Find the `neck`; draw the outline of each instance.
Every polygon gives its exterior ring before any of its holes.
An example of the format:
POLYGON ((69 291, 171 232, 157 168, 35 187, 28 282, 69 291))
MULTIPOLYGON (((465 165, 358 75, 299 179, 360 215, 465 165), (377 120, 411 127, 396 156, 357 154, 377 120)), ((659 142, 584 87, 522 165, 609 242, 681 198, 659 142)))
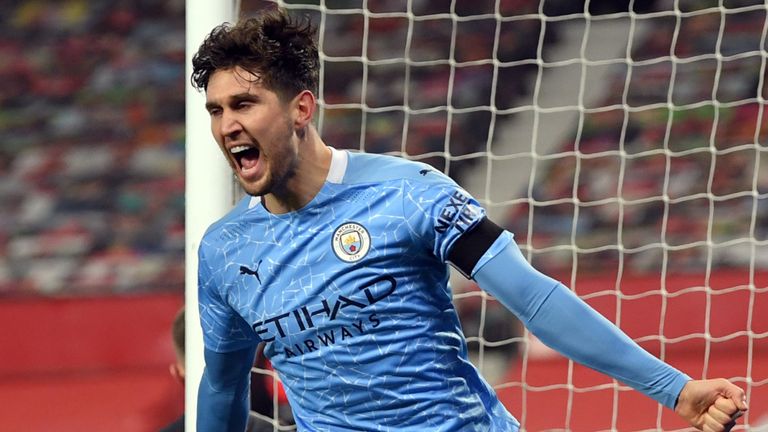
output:
POLYGON ((325 182, 330 168, 332 156, 331 149, 327 147, 313 127, 308 127, 305 134, 302 138, 299 147, 298 163, 294 170, 293 175, 280 190, 274 190, 263 197, 263 204, 271 213, 281 214, 299 210, 308 204, 319 193, 325 182))

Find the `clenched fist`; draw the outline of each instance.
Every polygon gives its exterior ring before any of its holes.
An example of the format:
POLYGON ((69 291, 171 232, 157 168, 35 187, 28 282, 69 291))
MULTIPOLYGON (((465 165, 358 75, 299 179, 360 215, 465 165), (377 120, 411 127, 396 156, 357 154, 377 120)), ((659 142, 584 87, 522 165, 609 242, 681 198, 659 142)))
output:
POLYGON ((688 382, 681 391, 675 408, 675 412, 699 430, 707 432, 717 432, 730 431, 736 421, 748 408, 744 391, 739 387, 724 379, 711 379, 709 380, 693 380, 688 382))

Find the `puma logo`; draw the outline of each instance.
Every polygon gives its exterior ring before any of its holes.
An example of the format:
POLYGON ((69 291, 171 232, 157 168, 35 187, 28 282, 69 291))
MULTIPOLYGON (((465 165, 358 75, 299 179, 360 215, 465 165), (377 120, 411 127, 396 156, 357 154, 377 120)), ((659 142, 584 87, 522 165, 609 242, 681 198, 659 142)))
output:
POLYGON ((245 274, 253 276, 255 276, 259 283, 261 284, 261 280, 258 271, 262 260, 258 260, 260 261, 258 262, 255 270, 251 270, 251 269, 245 266, 241 265, 239 269, 239 274, 243 275, 245 274))

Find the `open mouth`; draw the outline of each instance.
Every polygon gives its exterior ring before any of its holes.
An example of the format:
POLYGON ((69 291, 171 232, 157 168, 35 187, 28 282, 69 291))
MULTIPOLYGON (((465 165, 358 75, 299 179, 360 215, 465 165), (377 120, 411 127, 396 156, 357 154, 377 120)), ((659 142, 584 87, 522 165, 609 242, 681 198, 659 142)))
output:
POLYGON ((260 152, 256 147, 242 145, 236 146, 230 149, 230 151, 241 170, 247 170, 256 166, 259 160, 260 152))

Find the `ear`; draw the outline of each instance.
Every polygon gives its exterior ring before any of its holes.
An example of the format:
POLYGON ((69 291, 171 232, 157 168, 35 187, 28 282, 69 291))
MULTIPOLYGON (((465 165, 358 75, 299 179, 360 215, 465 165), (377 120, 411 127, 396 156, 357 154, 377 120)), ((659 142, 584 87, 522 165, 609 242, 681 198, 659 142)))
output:
POLYGON ((313 93, 308 90, 304 90, 294 97, 293 104, 294 112, 295 114, 294 125, 296 129, 304 129, 312 120, 317 106, 317 102, 313 93))

